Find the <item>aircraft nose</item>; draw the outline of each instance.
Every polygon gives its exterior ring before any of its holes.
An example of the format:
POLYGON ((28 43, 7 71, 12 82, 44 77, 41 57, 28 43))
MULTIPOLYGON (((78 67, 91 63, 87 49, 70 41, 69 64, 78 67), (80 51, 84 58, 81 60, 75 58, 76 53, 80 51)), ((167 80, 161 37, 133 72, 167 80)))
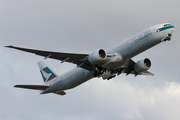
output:
POLYGON ((172 34, 174 30, 174 26, 170 25, 172 26, 167 26, 165 32, 166 36, 160 41, 168 41, 166 40, 170 41, 171 39, 172 34))
POLYGON ((173 25, 169 27, 171 28, 167 30, 166 33, 171 34, 171 36, 174 31, 174 26, 173 25))

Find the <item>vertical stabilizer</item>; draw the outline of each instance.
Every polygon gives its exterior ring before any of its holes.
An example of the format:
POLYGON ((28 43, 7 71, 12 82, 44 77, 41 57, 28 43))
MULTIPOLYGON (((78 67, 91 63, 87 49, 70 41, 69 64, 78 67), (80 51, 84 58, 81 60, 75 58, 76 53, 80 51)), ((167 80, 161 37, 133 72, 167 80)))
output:
POLYGON ((38 63, 38 67, 39 65, 40 72, 45 83, 49 82, 50 81, 55 79, 56 77, 57 79, 57 76, 46 64, 41 61, 39 62, 38 63))

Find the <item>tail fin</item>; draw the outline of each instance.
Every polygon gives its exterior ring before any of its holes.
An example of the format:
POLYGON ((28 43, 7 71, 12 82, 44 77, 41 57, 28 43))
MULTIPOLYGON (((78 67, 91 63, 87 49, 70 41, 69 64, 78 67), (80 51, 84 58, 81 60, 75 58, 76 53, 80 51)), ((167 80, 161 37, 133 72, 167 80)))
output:
POLYGON ((45 83, 55 79, 56 77, 57 79, 57 75, 49 68, 48 67, 46 64, 41 61, 39 62, 38 63, 38 67, 39 65, 40 72, 45 83))

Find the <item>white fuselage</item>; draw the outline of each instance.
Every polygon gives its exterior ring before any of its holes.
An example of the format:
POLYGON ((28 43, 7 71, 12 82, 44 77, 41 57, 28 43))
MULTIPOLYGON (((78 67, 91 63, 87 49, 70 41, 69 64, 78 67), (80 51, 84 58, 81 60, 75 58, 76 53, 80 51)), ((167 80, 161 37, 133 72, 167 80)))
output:
MULTIPOLYGON (((158 24, 160 25, 153 26, 135 35, 107 50, 108 55, 109 54, 112 54, 117 53, 121 55, 123 59, 122 62, 117 63, 111 66, 115 69, 123 65, 126 61, 152 47, 162 42, 162 39, 168 34, 172 34, 173 30, 174 30, 174 26, 172 27, 166 28, 165 29, 164 24, 158 24)), ((81 84, 94 77, 92 72, 79 67, 76 68, 58 77, 55 81, 51 81, 47 84, 51 84, 51 86, 43 92, 47 93, 57 91, 65 90, 73 88, 81 84)))

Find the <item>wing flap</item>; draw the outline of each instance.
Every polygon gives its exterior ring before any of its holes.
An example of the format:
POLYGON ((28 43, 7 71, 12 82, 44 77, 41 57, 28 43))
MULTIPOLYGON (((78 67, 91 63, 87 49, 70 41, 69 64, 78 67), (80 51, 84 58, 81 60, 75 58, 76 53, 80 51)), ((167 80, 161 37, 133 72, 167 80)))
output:
POLYGON ((50 87, 50 85, 16 85, 13 87, 23 88, 27 89, 40 90, 44 90, 50 87))

